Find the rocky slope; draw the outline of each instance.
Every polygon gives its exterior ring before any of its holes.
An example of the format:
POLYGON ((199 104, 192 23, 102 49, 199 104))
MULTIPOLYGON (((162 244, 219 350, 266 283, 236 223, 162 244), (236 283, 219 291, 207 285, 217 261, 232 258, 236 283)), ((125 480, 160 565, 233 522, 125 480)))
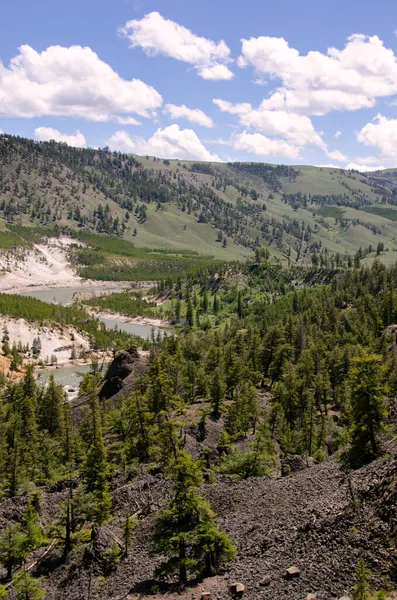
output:
MULTIPOLYGON (((244 599, 304 600, 309 594, 316 594, 316 600, 328 600, 346 595, 351 588, 358 558, 364 557, 371 571, 373 587, 392 586, 397 577, 397 557, 394 542, 397 524, 397 444, 392 440, 385 449, 386 454, 368 466, 347 475, 335 458, 280 479, 257 478, 236 483, 226 480, 205 487, 203 491, 213 505, 221 526, 230 536, 237 547, 237 558, 220 576, 197 583, 178 596, 173 588, 165 588, 154 578, 154 570, 159 561, 149 556, 148 542, 156 513, 167 496, 168 483, 161 477, 141 471, 136 478, 129 473, 114 477, 112 485, 115 517, 109 524, 96 530, 90 544, 76 548, 65 562, 58 544, 32 569, 37 575, 45 575, 46 600, 78 600, 89 597, 111 600, 152 598, 153 586, 158 586, 158 598, 199 599, 204 590, 211 592, 213 600, 228 599, 230 583, 237 580, 245 585, 244 599), (139 522, 134 548, 130 555, 112 568, 106 566, 106 550, 121 539, 122 520, 127 511, 138 514, 139 522), (294 565, 300 571, 295 578, 286 578, 286 570, 294 565)), ((57 508, 67 494, 61 483, 44 491, 40 503, 40 517, 42 524, 48 526, 55 516, 57 508)), ((4 501, 0 508, 0 528, 15 520, 26 502, 25 497, 4 501)))

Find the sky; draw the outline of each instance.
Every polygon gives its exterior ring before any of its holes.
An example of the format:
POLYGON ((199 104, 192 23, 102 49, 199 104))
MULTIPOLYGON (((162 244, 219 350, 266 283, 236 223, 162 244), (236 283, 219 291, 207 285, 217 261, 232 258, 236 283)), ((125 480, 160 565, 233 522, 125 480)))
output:
POLYGON ((170 158, 212 161, 258 161, 287 164, 307 164, 364 170, 397 167, 397 6, 395 0, 284 0, 280 2, 261 0, 33 0, 0 0, 0 131, 44 141, 54 139, 78 147, 108 147, 119 151, 170 158))

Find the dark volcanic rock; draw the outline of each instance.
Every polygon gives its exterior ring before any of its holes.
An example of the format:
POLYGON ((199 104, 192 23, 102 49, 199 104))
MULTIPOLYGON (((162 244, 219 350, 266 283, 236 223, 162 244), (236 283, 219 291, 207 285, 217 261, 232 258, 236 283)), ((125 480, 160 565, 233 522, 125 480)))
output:
POLYGON ((102 387, 99 393, 99 397, 108 399, 116 395, 124 387, 125 381, 134 371, 138 363, 140 363, 140 356, 138 350, 134 347, 121 352, 112 362, 109 367, 102 387))
POLYGON ((287 567, 285 575, 286 579, 292 579, 300 576, 300 569, 295 566, 293 566, 288 568, 287 567))
POLYGON ((125 379, 131 372, 133 368, 134 363, 140 358, 137 348, 133 347, 118 354, 109 367, 106 375, 106 379, 111 379, 115 377, 119 377, 121 379, 125 379))

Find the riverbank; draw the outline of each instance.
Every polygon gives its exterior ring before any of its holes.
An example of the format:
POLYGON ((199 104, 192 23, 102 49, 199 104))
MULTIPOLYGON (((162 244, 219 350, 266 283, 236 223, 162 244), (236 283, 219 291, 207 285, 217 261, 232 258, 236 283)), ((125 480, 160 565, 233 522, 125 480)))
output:
POLYGON ((36 244, 31 247, 21 247, 16 249, 1 251, 0 256, 0 269, 2 273, 0 280, 0 292, 18 293, 23 289, 35 286, 40 287, 44 285, 51 286, 64 286, 81 284, 82 280, 69 263, 68 257, 69 247, 77 241, 64 235, 59 238, 52 238, 47 243, 36 244))
POLYGON ((80 292, 85 293, 87 298, 95 295, 98 288, 105 288, 110 291, 127 288, 146 289, 152 286, 153 282, 110 281, 90 280, 81 278, 70 263, 70 247, 74 245, 84 246, 84 244, 66 236, 62 236, 58 238, 52 238, 45 243, 9 250, 0 251, 0 293, 18 294, 24 292, 62 288, 81 288, 80 292))
POLYGON ((114 321, 145 326, 149 326, 157 328, 166 328, 171 327, 171 322, 165 319, 153 318, 139 316, 135 317, 131 317, 117 313, 113 313, 109 311, 103 312, 96 309, 86 306, 86 310, 94 317, 99 319, 103 321, 106 320, 114 321))
POLYGON ((50 327, 33 323, 21 318, 17 319, 5 316, 0 316, 0 334, 2 340, 7 342, 10 348, 15 346, 22 358, 29 361, 41 362, 59 366, 82 360, 87 362, 87 357, 91 352, 89 336, 78 331, 75 327, 52 323, 50 327))

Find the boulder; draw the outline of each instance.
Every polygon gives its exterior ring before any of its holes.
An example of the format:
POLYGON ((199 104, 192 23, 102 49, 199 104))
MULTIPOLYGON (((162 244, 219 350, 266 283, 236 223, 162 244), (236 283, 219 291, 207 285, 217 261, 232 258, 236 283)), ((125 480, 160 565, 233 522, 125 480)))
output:
POLYGON ((291 579, 298 578, 300 575, 300 571, 298 567, 294 566, 293 566, 286 569, 285 576, 286 579, 291 579))
POLYGON ((230 585, 230 592, 233 597, 237 598, 241 598, 243 596, 245 589, 245 585, 240 582, 235 582, 230 585))
POLYGON ((281 463, 281 469, 283 475, 287 475, 291 473, 296 473, 306 469, 313 466, 314 462, 313 458, 305 455, 287 455, 282 458, 281 463))
POLYGON ((212 600, 212 596, 210 592, 203 592, 201 595, 200 600, 212 600))
POLYGON ((310 593, 306 596, 306 600, 316 600, 317 596, 317 594, 315 593, 310 593))
POLYGON ((263 578, 259 583, 260 586, 264 587, 268 586, 271 582, 271 576, 269 575, 267 575, 263 577, 263 578))

